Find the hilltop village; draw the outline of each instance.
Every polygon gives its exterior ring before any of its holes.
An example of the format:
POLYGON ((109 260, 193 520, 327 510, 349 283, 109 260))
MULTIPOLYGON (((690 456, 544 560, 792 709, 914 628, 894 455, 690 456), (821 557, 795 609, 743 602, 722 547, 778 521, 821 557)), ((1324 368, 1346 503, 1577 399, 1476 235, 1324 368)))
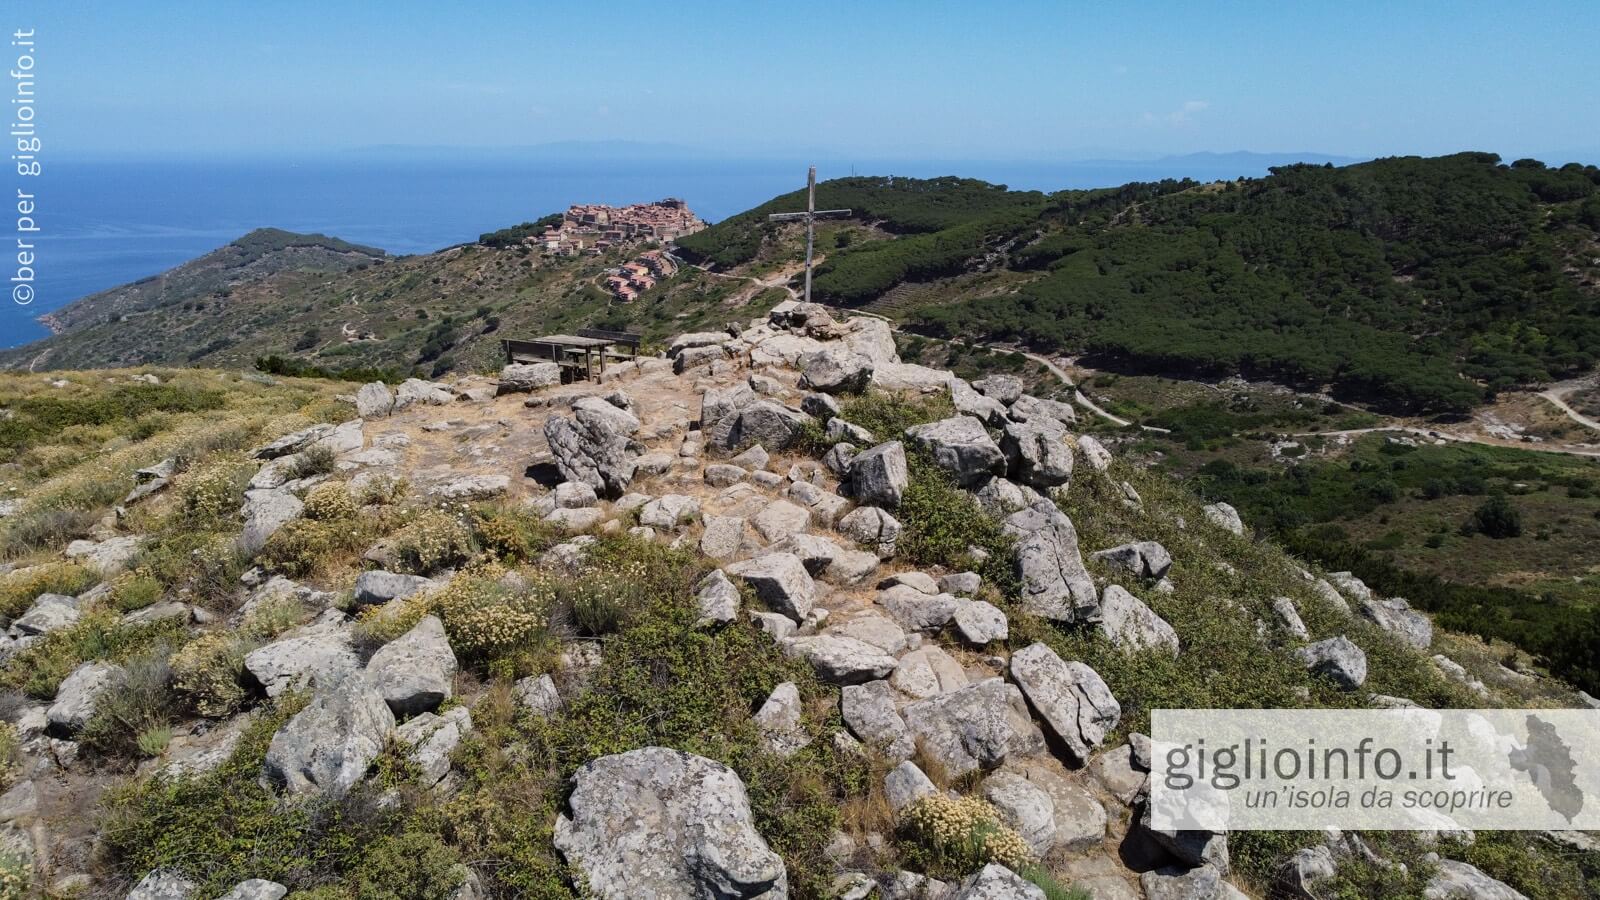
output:
MULTIPOLYGON (((707 226, 681 199, 667 198, 656 202, 618 207, 594 204, 574 204, 565 212, 559 225, 552 225, 539 235, 527 238, 526 242, 540 247, 548 254, 561 256, 598 255, 610 249, 652 242, 665 243, 702 230, 707 226)), ((621 302, 631 302, 640 294, 677 271, 677 263, 663 251, 654 249, 642 253, 628 262, 607 272, 604 282, 606 290, 621 302)))

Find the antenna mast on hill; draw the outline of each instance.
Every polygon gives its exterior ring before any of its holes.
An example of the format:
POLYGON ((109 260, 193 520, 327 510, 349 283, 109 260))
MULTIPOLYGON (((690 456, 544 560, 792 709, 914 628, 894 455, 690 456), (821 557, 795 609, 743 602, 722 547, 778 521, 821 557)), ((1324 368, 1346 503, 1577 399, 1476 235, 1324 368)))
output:
POLYGON ((814 225, 817 218, 836 218, 849 217, 853 212, 849 209, 816 210, 815 196, 816 192, 816 170, 813 166, 808 169, 807 190, 807 208, 805 212, 783 213, 769 214, 768 221, 788 221, 804 219, 806 223, 806 245, 804 301, 810 303, 811 297, 814 238, 814 225))

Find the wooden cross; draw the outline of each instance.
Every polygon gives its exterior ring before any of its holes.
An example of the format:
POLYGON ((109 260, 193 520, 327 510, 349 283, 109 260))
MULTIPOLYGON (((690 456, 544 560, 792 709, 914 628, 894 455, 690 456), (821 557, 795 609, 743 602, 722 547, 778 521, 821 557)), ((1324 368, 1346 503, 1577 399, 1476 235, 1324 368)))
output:
POLYGON ((788 221, 804 219, 806 223, 806 245, 804 301, 809 303, 811 299, 814 235, 814 223, 817 218, 842 218, 852 215, 851 209, 815 210, 816 169, 813 165, 808 171, 807 190, 807 210, 803 212, 769 214, 768 221, 788 221))

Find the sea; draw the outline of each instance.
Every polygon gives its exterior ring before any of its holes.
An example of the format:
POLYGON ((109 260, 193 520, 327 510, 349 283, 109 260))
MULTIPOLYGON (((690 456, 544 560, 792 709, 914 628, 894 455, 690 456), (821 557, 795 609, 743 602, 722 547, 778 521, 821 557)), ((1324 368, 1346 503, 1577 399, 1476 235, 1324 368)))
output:
MULTIPOLYGON (((551 158, 548 154, 479 156, 444 152, 345 154, 299 159, 47 160, 43 173, 24 188, 37 195, 33 217, 38 226, 32 302, 21 306, 8 296, 0 308, 0 348, 21 346, 49 335, 37 317, 81 297, 165 271, 262 226, 321 233, 400 254, 426 253, 476 239, 480 234, 533 219, 576 203, 626 204, 680 196, 708 222, 725 218, 804 185, 807 164, 818 165, 819 180, 856 174, 930 177, 955 174, 1029 190, 1088 188, 1173 177, 1207 180, 1265 175, 1266 168, 1289 160, 1269 155, 1200 155, 1151 161, 1034 162, 922 160, 836 160, 614 157, 603 154, 551 158)), ((14 259, 3 265, 7 281, 15 275, 14 259)))

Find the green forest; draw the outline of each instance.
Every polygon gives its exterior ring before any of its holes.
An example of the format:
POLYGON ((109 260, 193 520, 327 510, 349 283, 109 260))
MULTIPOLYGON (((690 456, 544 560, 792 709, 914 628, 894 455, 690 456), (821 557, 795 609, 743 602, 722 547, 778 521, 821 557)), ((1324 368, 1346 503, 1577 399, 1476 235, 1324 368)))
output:
MULTIPOLYGON (((1274 168, 1268 177, 1207 185, 1177 181, 1043 195, 965 179, 847 178, 818 185, 818 207, 847 207, 896 239, 860 242, 832 252, 816 274, 815 295, 825 302, 849 306, 871 301, 900 284, 957 275, 983 262, 1034 275, 1014 293, 919 306, 909 314, 911 328, 935 336, 985 337, 1046 351, 1089 354, 1094 365, 1119 371, 1218 376, 1237 373, 1311 387, 1331 385, 1337 395, 1393 411, 1460 414, 1511 386, 1539 383, 1589 369, 1600 355, 1600 301, 1594 289, 1600 210, 1600 168, 1571 164, 1554 169, 1532 159, 1505 164, 1495 154, 1465 153, 1439 158, 1401 157, 1342 167, 1301 165, 1274 168)), ((724 267, 749 262, 776 232, 765 215, 801 208, 804 193, 794 192, 682 241, 694 259, 724 267)))

